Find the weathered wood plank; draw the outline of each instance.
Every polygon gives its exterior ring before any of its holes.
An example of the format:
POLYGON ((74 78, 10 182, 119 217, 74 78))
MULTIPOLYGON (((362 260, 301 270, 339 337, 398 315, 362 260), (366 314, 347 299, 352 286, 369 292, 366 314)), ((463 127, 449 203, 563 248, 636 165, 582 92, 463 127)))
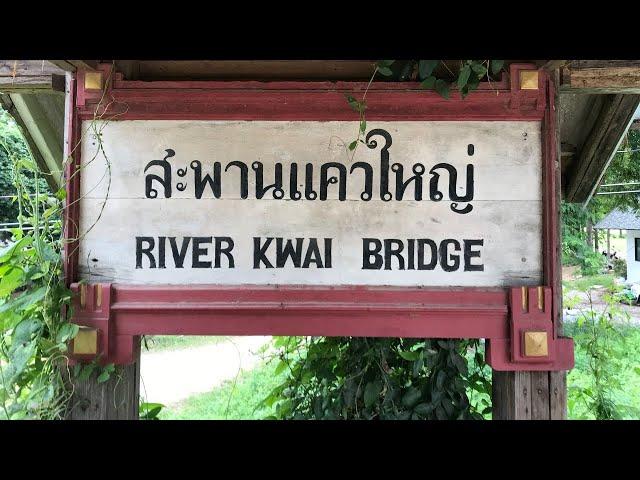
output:
POLYGON ((139 416, 140 378, 140 339, 137 337, 138 347, 137 361, 131 365, 116 367, 109 380, 103 383, 97 383, 98 372, 94 372, 86 381, 74 381, 73 392, 68 419, 73 420, 137 420, 139 416))
POLYGON ((144 80, 189 79, 258 79, 262 80, 277 79, 331 80, 335 79, 350 80, 368 80, 374 70, 375 60, 368 61, 320 60, 288 61, 213 61, 209 60, 199 61, 144 61, 139 61, 138 70, 139 79, 144 80))
POLYGON ((492 419, 497 420, 531 420, 531 400, 530 396, 531 386, 531 372, 512 372, 492 371, 492 419))
POLYGON ((49 95, 25 94, 15 94, 11 94, 11 100, 15 109, 19 114, 23 126, 23 131, 27 131, 34 146, 45 164, 42 170, 50 179, 56 190, 61 186, 63 155, 63 141, 64 97, 58 95, 53 98, 49 95))
POLYGON ((572 61, 568 60, 548 60, 547 62, 542 65, 542 68, 548 71, 552 71, 566 66, 567 65, 572 61))
POLYGON ((65 71, 56 65, 47 60, 0 60, 0 77, 39 76, 56 74, 57 75, 64 75, 65 71))
POLYGON ((28 76, 22 75, 14 77, 12 76, 0 76, 0 92, 7 93, 57 93, 63 96, 65 83, 64 76, 47 74, 48 75, 28 76))
POLYGON ((568 173, 568 180, 566 192, 566 200, 570 202, 585 202, 591 197, 617 149, 632 120, 640 101, 640 95, 611 95, 606 98, 597 119, 580 151, 572 169, 568 173))
MULTIPOLYGON (((540 127, 539 122, 370 122, 369 128, 385 128, 391 136, 389 181, 394 193, 397 179, 407 180, 409 172, 422 171, 425 176, 415 177, 423 189, 422 200, 414 200, 415 186, 409 186, 404 198, 380 199, 382 137, 376 137, 377 148, 360 147, 352 163, 339 139, 357 132, 358 122, 121 121, 108 124, 100 134, 105 158, 91 134, 85 135, 82 146, 83 164, 80 232, 91 230, 81 241, 80 256, 84 279, 139 283, 282 284, 471 286, 538 285, 541 280, 541 171, 540 127), (435 264, 428 268, 406 267, 394 258, 390 268, 363 268, 363 238, 394 239, 403 243, 404 256, 411 250, 406 239, 428 239, 439 244, 445 239, 482 239, 481 269, 453 268, 450 272, 435 264), (279 268, 255 268, 253 260, 255 237, 305 238, 305 250, 310 238, 331 238, 333 267, 308 269, 288 264, 279 268), (288 192, 279 200, 270 193, 259 200, 256 195, 256 160, 263 164, 265 185, 273 184, 276 168, 281 168, 285 191, 290 192, 290 173, 296 164, 299 175, 292 183, 302 190, 309 186, 320 193, 320 170, 329 163, 332 171, 361 160, 371 171, 374 197, 362 201, 363 175, 345 173, 343 180, 335 179, 325 198, 292 200, 288 192), (431 168, 445 161, 466 178, 468 164, 474 168, 473 209, 464 215, 451 211, 448 176, 438 180, 447 196, 443 202, 430 200, 431 168), (191 236, 224 236, 233 239, 233 267, 224 257, 216 269, 193 265, 191 236), (169 245, 160 255, 168 261, 159 269, 146 262, 138 266, 136 236, 155 237, 173 237, 181 244, 185 241, 187 263, 175 264, 169 245), (145 176, 159 173, 152 164, 145 174, 147 162, 164 156, 168 147, 176 153, 166 165, 174 169, 171 198, 147 198, 145 176), (213 175, 214 161, 220 162, 221 195, 216 199, 208 187, 200 199, 195 198, 193 160, 201 161, 203 174, 213 175), (240 178, 238 165, 226 171, 229 161, 242 162, 247 174, 247 198, 240 198, 240 178), (343 200, 338 197, 338 182, 346 183, 343 200), (306 178, 306 165, 313 167, 315 173, 306 178), (177 189, 176 181, 186 185, 183 191, 177 189)), ((459 178, 455 189, 464 194, 466 182, 459 178)), ((420 259, 436 259, 429 247, 420 259)), ((277 247, 273 244, 268 251, 270 257, 277 247)))
MULTIPOLYGON (((500 372, 494 371, 492 387, 493 420, 537 420, 560 419, 566 418, 566 372, 500 372)), ((558 334, 562 333, 562 293, 560 273, 553 280, 552 286, 558 314, 557 324, 559 328, 558 334)), ((561 195, 561 158, 555 165, 554 173, 556 177, 556 191, 551 193, 556 196, 556 204, 560 215, 561 195)), ((561 272, 561 219, 559 218, 556 227, 556 271, 561 272)), ((561 145, 559 127, 559 122, 557 122, 555 136, 556 152, 560 152, 561 145)), ((559 82, 559 71, 556 71, 553 77, 556 86, 559 82)), ((559 102, 559 93, 556 89, 556 106, 559 102)))
POLYGON ((561 86, 561 91, 588 94, 616 94, 620 93, 631 94, 640 94, 640 61, 636 60, 629 61, 578 61, 572 62, 571 67, 563 70, 563 82, 561 86))
POLYGON ((567 372, 561 371, 559 372, 549 372, 550 408, 550 419, 555 420, 567 420, 567 372))
POLYGON ((531 391, 530 395, 531 399, 531 418, 537 420, 545 420, 550 418, 549 373, 545 371, 531 372, 531 391))

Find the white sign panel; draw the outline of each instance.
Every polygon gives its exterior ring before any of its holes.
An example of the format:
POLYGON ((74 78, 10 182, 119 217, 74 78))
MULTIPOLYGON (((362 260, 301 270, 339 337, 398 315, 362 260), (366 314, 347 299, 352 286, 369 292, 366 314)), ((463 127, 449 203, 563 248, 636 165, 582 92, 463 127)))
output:
POLYGON ((80 222, 80 275, 90 281, 141 284, 270 284, 414 286, 494 286, 540 284, 542 277, 541 131, 539 122, 421 121, 370 122, 355 153, 345 148, 358 134, 358 122, 330 121, 116 121, 98 127, 99 137, 87 132, 82 143, 80 222))

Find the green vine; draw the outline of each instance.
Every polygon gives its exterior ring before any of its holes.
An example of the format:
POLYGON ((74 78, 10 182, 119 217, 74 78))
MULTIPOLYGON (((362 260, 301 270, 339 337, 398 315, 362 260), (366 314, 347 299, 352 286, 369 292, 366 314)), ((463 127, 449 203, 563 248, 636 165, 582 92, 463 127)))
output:
POLYGON ((483 79, 486 79, 489 84, 502 72, 504 65, 504 60, 464 60, 460 61, 458 73, 454 73, 444 60, 410 60, 406 61, 390 60, 378 60, 375 65, 374 70, 360 101, 352 94, 347 94, 346 98, 350 107, 359 114, 359 126, 357 138, 348 144, 347 148, 351 155, 350 159, 353 160, 357 146, 365 141, 360 138, 365 134, 367 125, 365 113, 367 108, 366 97, 372 83, 378 74, 391 80, 402 81, 419 81, 420 88, 427 90, 434 90, 445 99, 449 99, 452 87, 457 88, 463 100, 471 92, 477 89, 483 79))
MULTIPOLYGON (((43 188, 42 175, 27 147, 17 148, 0 137, 0 149, 11 165, 11 181, 15 194, 11 202, 17 206, 17 227, 10 229, 11 243, 0 254, 0 418, 11 419, 31 418, 42 419, 62 419, 68 415, 73 395, 73 380, 85 381, 95 374, 96 383, 106 383, 113 375, 120 376, 120 371, 112 364, 100 365, 97 358, 90 363, 69 368, 68 343, 78 333, 78 326, 69 322, 72 315, 71 292, 64 284, 62 254, 65 244, 78 240, 88 233, 99 220, 102 210, 92 224, 76 238, 63 238, 62 213, 67 198, 64 187, 53 193, 43 188)), ((63 171, 87 133, 92 133, 97 145, 95 153, 84 165, 94 162, 101 152, 106 162, 105 175, 109 181, 102 209, 107 200, 111 177, 110 163, 102 145, 101 133, 110 120, 122 113, 106 116, 115 100, 106 101, 106 87, 91 120, 79 140, 63 163, 63 171)), ((72 179, 81 169, 71 172, 72 179)), ((75 199, 69 206, 81 199, 75 199)))

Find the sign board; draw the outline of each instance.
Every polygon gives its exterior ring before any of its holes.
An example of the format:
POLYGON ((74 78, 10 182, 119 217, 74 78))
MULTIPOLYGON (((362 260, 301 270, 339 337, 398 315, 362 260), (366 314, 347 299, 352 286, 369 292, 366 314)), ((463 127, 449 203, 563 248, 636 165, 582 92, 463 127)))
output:
POLYGON ((563 370, 573 363, 572 343, 559 336, 554 324, 559 312, 553 290, 559 287, 556 129, 553 84, 534 65, 510 64, 508 77, 484 84, 464 99, 456 95, 447 100, 412 83, 238 82, 137 82, 110 75, 110 65, 100 65, 107 92, 92 88, 79 71, 68 131, 69 153, 75 152, 66 172, 69 203, 65 212, 65 273, 74 297, 74 322, 87 328, 102 362, 131 363, 136 358, 139 335, 271 335, 472 338, 487 338, 487 360, 495 370, 563 370), (358 114, 349 108, 344 94, 368 90, 366 126, 354 151, 347 148, 359 132, 358 114), (532 337, 540 349, 528 349, 532 337))
POLYGON ((542 145, 540 121, 370 121, 355 152, 346 148, 358 132, 357 121, 126 120, 100 125, 100 140, 89 132, 82 141, 80 231, 86 232, 80 244, 80 274, 86 281, 137 284, 443 286, 499 287, 542 284, 542 145))

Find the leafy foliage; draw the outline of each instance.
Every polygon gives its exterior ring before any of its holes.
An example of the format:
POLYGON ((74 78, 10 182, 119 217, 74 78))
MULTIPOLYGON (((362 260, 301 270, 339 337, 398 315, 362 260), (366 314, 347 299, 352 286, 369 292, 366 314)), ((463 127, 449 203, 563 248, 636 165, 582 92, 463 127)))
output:
POLYGON ((478 341, 465 341, 426 339, 373 338, 279 337, 274 340, 278 362, 274 373, 287 373, 283 382, 277 386, 263 402, 262 407, 275 408, 274 418, 289 419, 481 419, 490 412, 490 396, 491 384, 478 341))
POLYGON ((566 265, 576 265, 580 266, 582 275, 595 275, 601 272, 605 265, 606 259, 599 252, 595 252, 592 245, 588 243, 586 228, 588 222, 595 223, 596 213, 589 209, 584 208, 582 205, 563 202, 561 206, 562 226, 562 247, 563 263, 566 265))
POLYGON ((616 258, 613 260, 613 264, 614 274, 619 277, 623 277, 625 280, 627 277, 627 263, 625 259, 620 258, 616 258))
POLYGON ((139 409, 139 418, 142 420, 159 420, 159 415, 165 406, 164 404, 157 403, 140 402, 139 409))
MULTIPOLYGON (((10 156, 7 152, 12 152, 20 158, 25 158, 30 156, 28 148, 21 135, 19 128, 9 114, 0 108, 0 138, 6 148, 0 148, 0 196, 7 196, 16 194, 14 186, 12 173, 13 167, 10 156)), ((0 223, 10 223, 17 222, 18 212, 18 204, 16 200, 9 198, 0 198, 0 223)), ((23 171, 24 178, 23 181, 26 188, 30 191, 34 191, 36 180, 40 190, 44 192, 48 190, 47 182, 42 178, 36 179, 32 172, 23 171)), ((3 234, 6 238, 10 235, 3 234)))
MULTIPOLYGON (((615 401, 616 398, 620 398, 623 386, 621 381, 627 361, 625 336, 621 333, 626 329, 625 324, 629 319, 628 313, 621 309, 615 297, 610 294, 605 294, 606 307, 601 310, 594 307, 590 292, 588 292, 589 307, 581 311, 576 324, 568 329, 576 344, 576 372, 586 372, 586 375, 570 374, 568 407, 571 418, 594 418, 600 420, 606 420, 628 418, 638 418, 640 410, 627 402, 615 401)), ((572 300, 568 299, 564 302, 571 307, 572 300)), ((636 365, 636 373, 640 370, 636 365)))
POLYGON ((9 162, 13 191, 16 195, 17 214, 12 219, 20 223, 20 228, 11 229, 14 242, 0 252, 0 406, 0 415, 7 419, 24 418, 60 418, 65 414, 66 403, 70 396, 66 382, 69 377, 66 354, 68 341, 77 333, 78 327, 68 322, 71 293, 62 283, 61 242, 61 224, 62 194, 52 195, 42 188, 41 177, 35 164, 24 145, 16 145, 16 138, 12 135, 0 137, 0 150, 9 162))

